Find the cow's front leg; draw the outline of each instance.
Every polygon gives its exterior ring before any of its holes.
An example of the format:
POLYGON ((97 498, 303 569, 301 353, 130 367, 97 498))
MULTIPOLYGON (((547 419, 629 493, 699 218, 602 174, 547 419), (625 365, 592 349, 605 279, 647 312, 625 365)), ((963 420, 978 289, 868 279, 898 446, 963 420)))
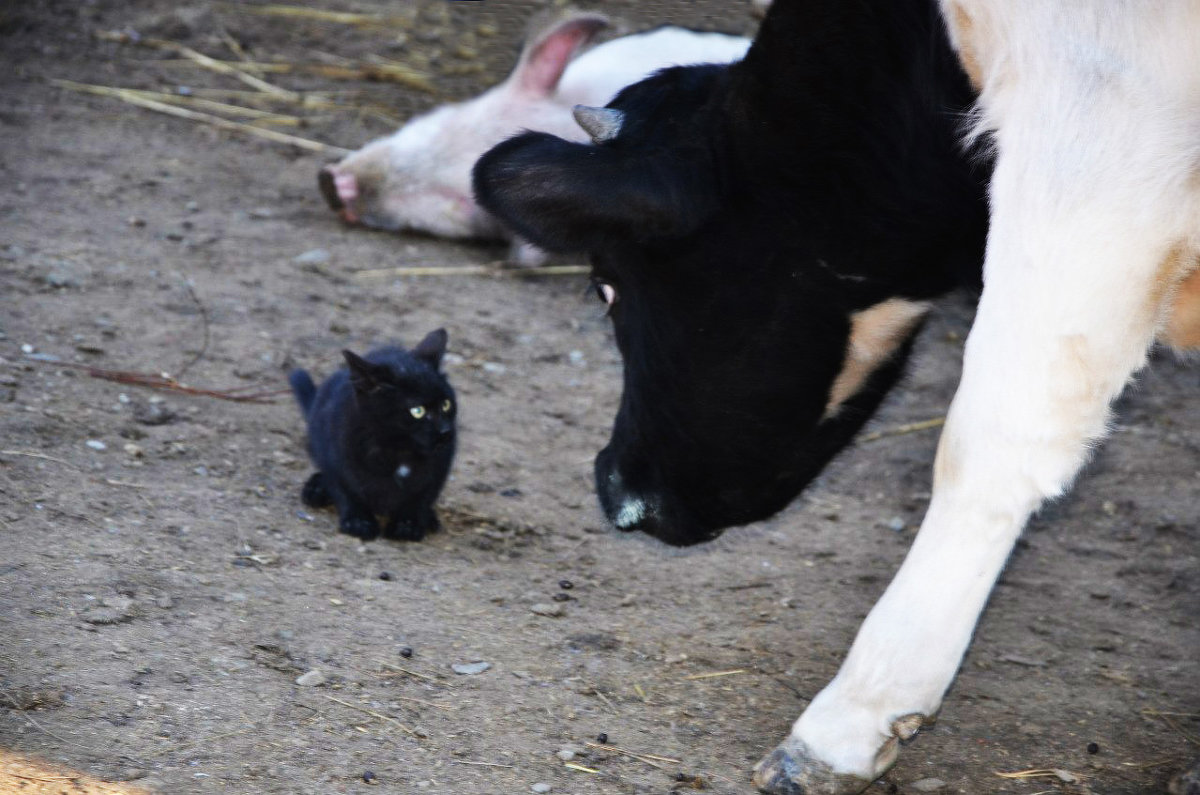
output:
POLYGON ((1143 360, 1169 303, 1170 286, 1180 278, 1179 248, 1188 238, 1189 197, 1138 183, 1138 175, 1154 174, 1155 129, 1104 139, 1104 124, 1097 123, 1094 136, 1071 136, 1071 119, 1044 121, 1045 102, 1025 117, 1034 121, 1010 137, 999 133, 999 155, 992 185, 992 222, 985 268, 985 287, 966 351, 963 373, 937 453, 932 503, 905 562, 865 621, 837 676, 816 696, 783 743, 757 766, 755 781, 768 794, 858 793, 892 764, 903 742, 937 711, 967 647, 980 612, 1029 514, 1046 498, 1061 494, 1105 428, 1109 404, 1143 360), (1081 142, 1097 146, 1093 160, 1081 142))

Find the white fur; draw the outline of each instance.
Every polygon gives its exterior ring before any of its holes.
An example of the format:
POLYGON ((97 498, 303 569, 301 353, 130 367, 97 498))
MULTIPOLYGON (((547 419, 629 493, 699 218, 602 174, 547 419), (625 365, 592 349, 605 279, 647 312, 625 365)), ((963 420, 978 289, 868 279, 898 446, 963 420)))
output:
POLYGON ((992 218, 985 262, 985 287, 966 349, 963 373, 938 450, 932 502, 915 542, 894 580, 865 621, 840 671, 794 725, 792 734, 835 771, 874 780, 895 759, 894 722, 903 715, 936 713, 972 636, 979 615, 1029 515, 1046 499, 1061 494, 1106 430, 1110 403, 1145 361, 1170 298, 1162 265, 1172 250, 1200 250, 1200 4, 1192 0, 941 0, 949 26, 965 12, 972 33, 954 42, 977 61, 982 82, 980 125, 994 133, 998 161, 990 190, 992 218))

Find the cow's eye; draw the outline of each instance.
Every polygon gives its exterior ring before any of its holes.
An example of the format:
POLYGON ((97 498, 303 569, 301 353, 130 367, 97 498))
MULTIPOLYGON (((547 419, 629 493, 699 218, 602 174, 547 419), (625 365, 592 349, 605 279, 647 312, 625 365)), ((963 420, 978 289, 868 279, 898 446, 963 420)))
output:
POLYGON ((416 419, 421 419, 426 415, 426 410, 424 406, 417 405, 410 408, 410 414, 416 419))
POLYGON ((593 280, 593 286, 597 295, 604 303, 610 307, 617 301, 617 294, 615 288, 609 283, 597 280, 593 280))

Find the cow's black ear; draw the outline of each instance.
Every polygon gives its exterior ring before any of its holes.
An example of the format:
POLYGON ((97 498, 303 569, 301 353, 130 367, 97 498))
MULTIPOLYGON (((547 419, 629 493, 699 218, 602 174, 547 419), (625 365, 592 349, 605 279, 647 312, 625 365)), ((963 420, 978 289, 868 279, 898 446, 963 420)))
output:
POLYGON ((546 133, 532 132, 513 137, 490 150, 477 163, 473 172, 476 201, 518 235, 545 249, 558 252, 593 251, 617 241, 660 239, 683 236, 698 227, 716 206, 716 196, 707 170, 612 147, 569 142, 546 133))

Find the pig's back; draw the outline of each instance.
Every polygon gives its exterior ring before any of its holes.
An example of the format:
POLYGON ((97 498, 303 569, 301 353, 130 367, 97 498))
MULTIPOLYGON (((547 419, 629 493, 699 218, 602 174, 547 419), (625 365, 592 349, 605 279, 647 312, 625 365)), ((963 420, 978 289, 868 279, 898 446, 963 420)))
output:
POLYGON ((672 66, 702 63, 726 63, 741 59, 752 41, 748 38, 718 33, 703 33, 668 25, 643 33, 617 38, 589 50, 570 63, 559 85, 555 99, 564 104, 606 105, 618 91, 660 69, 672 66))

